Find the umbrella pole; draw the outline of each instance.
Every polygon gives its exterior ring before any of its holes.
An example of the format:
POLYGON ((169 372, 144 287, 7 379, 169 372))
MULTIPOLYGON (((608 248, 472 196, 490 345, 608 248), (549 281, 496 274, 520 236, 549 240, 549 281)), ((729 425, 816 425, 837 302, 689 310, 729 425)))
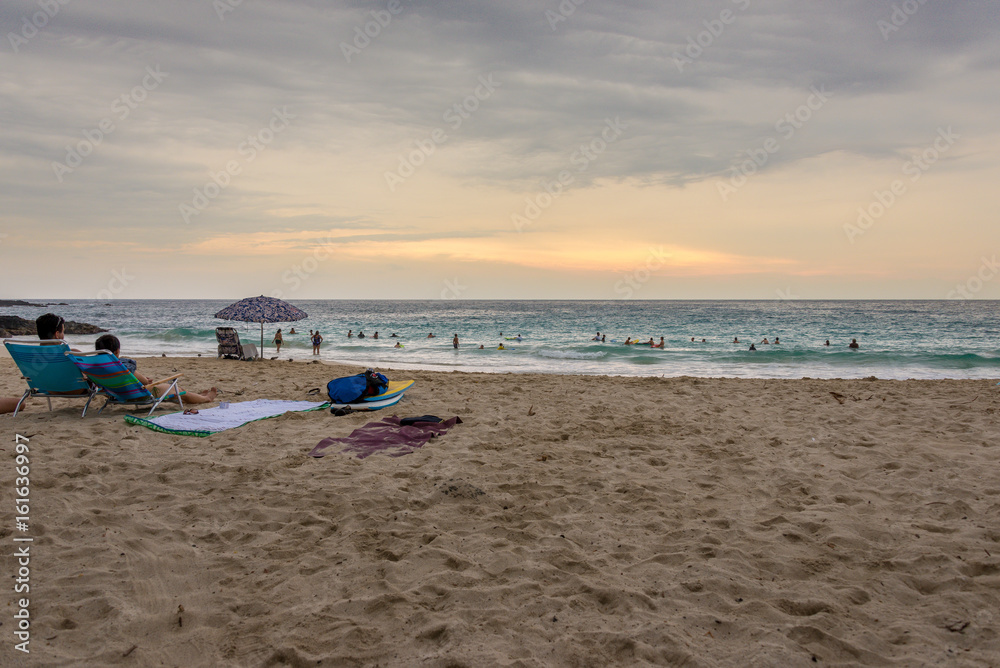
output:
POLYGON ((261 357, 262 359, 264 354, 263 339, 263 322, 260 323, 261 333, 261 357))

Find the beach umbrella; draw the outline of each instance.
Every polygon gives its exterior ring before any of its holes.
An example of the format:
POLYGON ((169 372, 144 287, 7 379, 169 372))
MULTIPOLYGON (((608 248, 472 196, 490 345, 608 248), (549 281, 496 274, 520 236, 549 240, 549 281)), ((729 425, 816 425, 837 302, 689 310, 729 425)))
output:
POLYGON ((261 327, 261 354, 263 354, 263 323, 291 322, 307 318, 308 314, 296 307, 280 299, 262 296, 246 298, 228 306, 215 314, 215 318, 247 322, 259 322, 261 327))

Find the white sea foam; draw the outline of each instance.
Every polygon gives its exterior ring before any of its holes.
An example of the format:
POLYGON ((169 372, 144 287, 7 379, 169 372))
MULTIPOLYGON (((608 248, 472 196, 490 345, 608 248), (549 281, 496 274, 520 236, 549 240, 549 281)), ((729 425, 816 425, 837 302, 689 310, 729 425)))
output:
POLYGON ((603 352, 579 352, 556 350, 541 350, 536 353, 542 357, 557 359, 575 359, 586 360, 599 359, 605 357, 607 353, 603 352))

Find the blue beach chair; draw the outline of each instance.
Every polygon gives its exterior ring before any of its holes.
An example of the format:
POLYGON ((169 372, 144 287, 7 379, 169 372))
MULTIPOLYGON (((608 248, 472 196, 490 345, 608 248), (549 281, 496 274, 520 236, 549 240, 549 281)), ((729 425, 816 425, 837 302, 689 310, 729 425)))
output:
POLYGON ((26 340, 6 339, 3 343, 29 386, 20 399, 13 414, 15 417, 28 397, 46 397, 50 412, 52 408, 51 399, 77 399, 86 398, 89 402, 97 390, 91 386, 78 369, 65 355, 71 350, 63 340, 26 340))
MULTIPOLYGON (((85 377, 98 388, 96 393, 106 397, 106 401, 99 411, 98 415, 110 404, 141 406, 151 405, 148 417, 163 400, 173 398, 178 391, 178 379, 184 374, 179 374, 144 385, 124 365, 114 354, 108 351, 100 350, 94 352, 82 353, 65 352, 66 356, 85 377), (152 386, 170 382, 168 390, 162 397, 156 397, 151 391, 152 386)), ((81 417, 85 417, 90 402, 89 399, 81 417)), ((178 401, 182 410, 184 405, 178 395, 178 401)))

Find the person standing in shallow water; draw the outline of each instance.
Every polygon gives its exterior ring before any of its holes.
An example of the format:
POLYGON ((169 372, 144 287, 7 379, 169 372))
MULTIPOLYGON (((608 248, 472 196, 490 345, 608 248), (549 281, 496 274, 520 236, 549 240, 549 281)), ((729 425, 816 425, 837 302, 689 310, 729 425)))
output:
POLYGON ((323 340, 319 330, 317 330, 312 334, 312 339, 313 355, 320 355, 320 346, 323 340))
POLYGON ((453 339, 453 345, 454 349, 458 349, 459 347, 459 338, 456 332, 453 339))
POLYGON ((856 349, 860 348, 859 344, 858 344, 856 339, 852 338, 852 342, 847 346, 852 349, 856 349))

